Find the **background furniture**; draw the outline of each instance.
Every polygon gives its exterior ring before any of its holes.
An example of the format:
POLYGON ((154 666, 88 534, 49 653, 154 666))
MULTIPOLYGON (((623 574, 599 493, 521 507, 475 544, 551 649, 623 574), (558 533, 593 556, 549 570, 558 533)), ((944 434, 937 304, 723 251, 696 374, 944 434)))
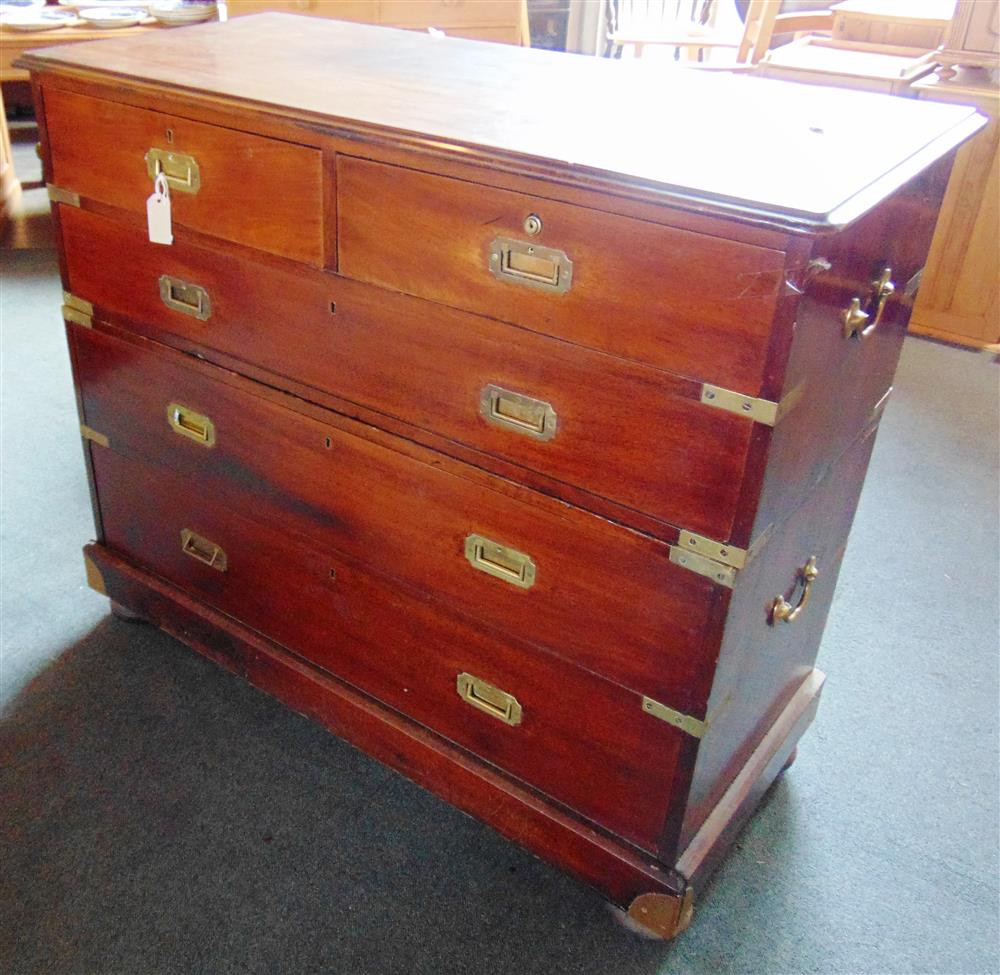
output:
POLYGON ((2 94, 0 91, 0 238, 1 240, 13 215, 20 197, 21 187, 15 171, 10 138, 2 94))
POLYGON ((92 28, 82 25, 35 32, 9 30, 0 25, 0 82, 28 81, 28 72, 15 66, 14 62, 21 58, 25 51, 52 45, 68 44, 107 39, 111 37, 136 36, 151 31, 173 30, 185 28, 168 28, 160 24, 139 25, 134 27, 109 29, 92 28))
POLYGON ((609 11, 612 17, 608 38, 613 53, 630 46, 636 58, 641 58, 647 46, 675 48, 688 62, 702 61, 707 54, 720 50, 731 51, 736 64, 755 63, 767 47, 773 23, 780 7, 780 0, 751 0, 743 23, 735 16, 730 0, 609 0, 609 11))
POLYGON ((769 51, 758 66, 758 73, 766 77, 806 83, 859 89, 915 98, 911 86, 915 80, 932 72, 936 66, 932 52, 893 46, 809 35, 769 51))
POLYGON ((910 330, 918 334, 976 347, 1000 344, 1000 200, 1000 90, 983 70, 963 68, 948 80, 931 73, 912 86, 920 99, 971 104, 990 117, 990 124, 958 152, 933 242, 912 315, 910 330))
POLYGON ((530 46, 526 0, 227 0, 228 14, 234 17, 266 11, 277 11, 416 30, 440 29, 450 36, 530 46))
POLYGON ((958 0, 954 16, 938 54, 938 59, 942 66, 942 76, 946 78, 953 77, 955 66, 962 65, 997 69, 1000 65, 1000 5, 989 0, 958 0))
MULTIPOLYGON (((928 50, 934 50, 940 45, 949 26, 954 9, 955 0, 842 0, 832 5, 834 15, 833 36, 838 40, 851 41, 928 50)), ((983 6, 992 6, 991 0, 986 0, 983 6)))

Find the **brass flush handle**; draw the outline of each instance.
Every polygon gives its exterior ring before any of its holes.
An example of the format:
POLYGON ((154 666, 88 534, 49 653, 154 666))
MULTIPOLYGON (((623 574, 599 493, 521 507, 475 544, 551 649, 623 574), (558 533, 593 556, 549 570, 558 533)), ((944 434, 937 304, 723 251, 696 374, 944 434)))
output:
POLYGON ((557 414, 550 403, 514 392, 489 383, 483 390, 480 399, 480 413, 487 422, 497 427, 542 441, 549 441, 555 436, 558 422, 557 414))
POLYGON ((527 589, 534 585, 536 574, 536 564, 530 556, 477 534, 470 534, 465 541, 465 557, 474 568, 487 574, 503 580, 517 587, 527 589))
POLYGON ((801 567, 796 573, 795 588, 801 583, 802 591, 797 605, 793 607, 782 595, 777 596, 773 603, 771 615, 772 624, 780 621, 790 623, 794 622, 798 618, 809 602, 813 584, 819 573, 816 556, 811 556, 805 566, 801 567))
POLYGON ((167 408, 167 417, 169 425, 177 433, 207 447, 212 447, 215 443, 215 430, 213 422, 207 417, 177 403, 170 403, 167 408))
POLYGON ((195 194, 200 190, 200 169, 196 159, 192 156, 157 148, 150 148, 145 155, 148 176, 153 182, 162 171, 171 190, 195 194))
POLYGON ((512 695, 468 673, 460 673, 457 677, 457 692, 462 699, 472 706, 506 724, 515 726, 521 723, 523 712, 520 704, 512 695))
POLYGON ((573 264, 567 254, 563 251, 505 237, 497 237, 492 241, 489 254, 489 270, 499 280, 526 286, 538 290, 561 294, 568 292, 572 282, 573 264))
POLYGON ((181 534, 181 547, 183 553, 197 560, 218 571, 224 572, 227 568, 227 559, 224 550, 219 546, 187 529, 182 529, 181 534))
POLYGON ((211 301, 208 292, 202 287, 168 275, 162 275, 159 279, 159 287, 161 299, 165 306, 171 309, 193 317, 202 322, 206 321, 210 318, 212 311, 211 301))
POLYGON ((895 285, 891 278, 893 269, 886 267, 882 271, 878 279, 872 282, 873 293, 869 299, 867 311, 862 308, 861 298, 852 298, 849 307, 841 314, 845 338, 867 338, 873 333, 880 323, 886 303, 895 290, 895 285))

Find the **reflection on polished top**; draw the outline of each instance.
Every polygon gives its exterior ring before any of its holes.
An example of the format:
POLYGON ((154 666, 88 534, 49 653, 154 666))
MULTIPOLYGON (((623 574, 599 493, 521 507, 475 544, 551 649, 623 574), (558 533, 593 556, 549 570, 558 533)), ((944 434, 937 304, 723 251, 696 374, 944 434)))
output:
POLYGON ((684 69, 561 54, 283 14, 263 14, 169 32, 44 49, 25 55, 24 64, 41 73, 48 67, 150 82, 212 99, 239 102, 343 131, 406 133, 468 158, 481 149, 515 158, 525 168, 544 160, 547 173, 571 167, 574 173, 721 208, 755 209, 781 222, 842 225, 868 209, 929 162, 986 123, 972 108, 684 69))

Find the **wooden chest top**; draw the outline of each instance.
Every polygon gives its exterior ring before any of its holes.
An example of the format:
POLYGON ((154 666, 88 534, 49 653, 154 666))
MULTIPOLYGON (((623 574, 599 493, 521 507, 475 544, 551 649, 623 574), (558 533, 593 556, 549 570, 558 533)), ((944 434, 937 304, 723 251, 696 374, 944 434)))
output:
POLYGON ((274 114, 342 133, 410 139, 467 159, 500 157, 529 168, 543 161, 550 177, 593 180, 606 187, 625 186, 705 210, 752 214, 780 225, 816 229, 850 223, 985 123, 971 107, 922 103, 859 92, 820 89, 744 76, 675 70, 647 63, 609 61, 283 14, 260 15, 140 37, 49 48, 27 54, 22 63, 33 71, 120 78, 274 114))

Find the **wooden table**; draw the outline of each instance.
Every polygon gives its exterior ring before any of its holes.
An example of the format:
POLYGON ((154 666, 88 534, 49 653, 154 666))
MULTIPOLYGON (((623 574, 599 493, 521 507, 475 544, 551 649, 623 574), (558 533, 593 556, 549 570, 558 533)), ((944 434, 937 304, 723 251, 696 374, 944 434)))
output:
POLYGON ((13 63, 26 51, 49 46, 136 35, 148 32, 172 29, 155 22, 127 28, 103 29, 78 26, 42 31, 16 31, 0 27, 0 82, 27 81, 29 76, 27 71, 13 67, 13 63))

